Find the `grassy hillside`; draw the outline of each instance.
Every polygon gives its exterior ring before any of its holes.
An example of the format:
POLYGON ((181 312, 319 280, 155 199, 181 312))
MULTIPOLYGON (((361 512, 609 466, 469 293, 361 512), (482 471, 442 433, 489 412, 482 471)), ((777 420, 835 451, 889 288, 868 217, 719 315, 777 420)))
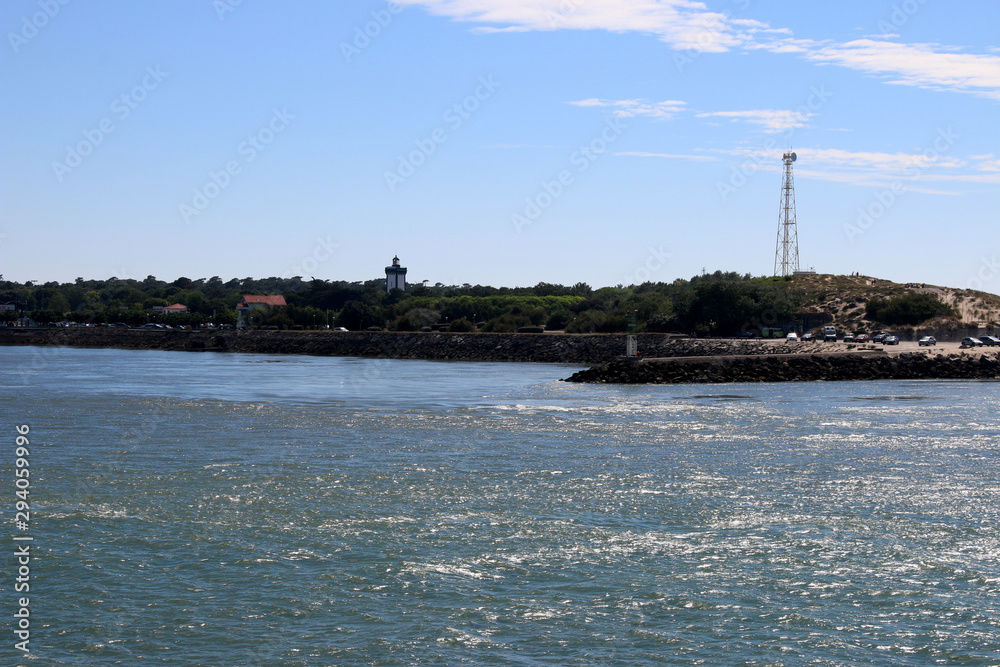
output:
POLYGON ((943 320, 926 322, 923 326, 997 326, 1000 321, 1000 296, 984 292, 922 284, 901 284, 882 279, 863 276, 847 276, 823 274, 810 275, 796 275, 791 282, 791 290, 799 295, 804 312, 825 312, 832 315, 836 325, 845 329, 868 330, 879 327, 881 323, 872 321, 866 313, 869 302, 875 299, 889 299, 909 294, 928 294, 954 309, 954 315, 943 320))

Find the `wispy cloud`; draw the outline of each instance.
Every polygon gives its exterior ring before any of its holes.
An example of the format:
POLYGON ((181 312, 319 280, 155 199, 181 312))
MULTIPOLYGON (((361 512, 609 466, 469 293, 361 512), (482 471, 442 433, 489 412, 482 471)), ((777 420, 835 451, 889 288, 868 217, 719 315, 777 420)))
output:
POLYGON ((640 99, 618 100, 610 100, 592 98, 569 102, 569 104, 581 107, 599 107, 612 109, 615 116, 623 118, 627 117, 644 116, 665 119, 671 118, 686 107, 686 103, 682 101, 669 100, 658 102, 652 102, 640 99))
POLYGON ((889 83, 978 94, 987 97, 1000 100, 1000 57, 990 55, 962 53, 934 44, 907 44, 869 39, 862 39, 841 44, 827 45, 808 51, 805 56, 808 60, 839 65, 886 78, 889 83))
POLYGON ((734 121, 743 121, 763 127, 767 133, 778 133, 806 126, 808 122, 815 114, 810 112, 786 110, 766 110, 725 111, 703 112, 695 115, 700 118, 717 117, 730 119, 734 121))
POLYGON ((734 18, 724 13, 710 11, 704 3, 691 0, 483 0, 397 0, 402 5, 421 6, 433 14, 475 24, 477 32, 519 32, 565 30, 604 30, 617 33, 636 32, 652 35, 678 50, 694 50, 700 53, 719 53, 735 50, 758 50, 795 55, 816 63, 840 66, 883 78, 887 83, 973 94, 1000 100, 1000 57, 994 48, 978 55, 943 45, 922 43, 908 44, 888 40, 895 36, 884 35, 838 43, 795 38, 788 29, 775 28, 756 20, 734 18))
MULTIPOLYGON (((931 183, 946 187, 956 184, 1000 184, 1000 174, 992 170, 993 159, 991 155, 962 157, 934 152, 905 153, 899 152, 851 151, 833 148, 795 147, 798 158, 795 167, 795 177, 848 184, 863 187, 884 187, 903 182, 909 190, 941 195, 954 195, 957 191, 930 187, 931 183)), ((762 148, 710 149, 718 155, 729 156, 754 165, 762 171, 776 171, 780 168, 779 152, 762 148)))
POLYGON ((477 27, 477 32, 517 32, 563 30, 606 30, 612 32, 639 32, 654 35, 677 49, 695 48, 705 52, 721 52, 733 48, 750 39, 753 33, 767 28, 764 24, 751 20, 735 20, 723 13, 709 11, 703 3, 689 0, 573 0, 399 0, 400 4, 424 6, 430 13, 465 22, 485 24, 477 27))
POLYGON ((1000 172, 1000 160, 992 152, 987 154, 977 155, 970 156, 970 159, 976 161, 976 168, 981 171, 992 172, 1000 172))
POLYGON ((902 172, 915 169, 926 169, 933 167, 939 170, 960 168, 966 164, 960 157, 946 155, 929 155, 922 153, 893 153, 862 151, 848 151, 840 149, 797 148, 796 151, 801 159, 813 160, 817 163, 837 168, 847 168, 862 169, 884 173, 902 172))

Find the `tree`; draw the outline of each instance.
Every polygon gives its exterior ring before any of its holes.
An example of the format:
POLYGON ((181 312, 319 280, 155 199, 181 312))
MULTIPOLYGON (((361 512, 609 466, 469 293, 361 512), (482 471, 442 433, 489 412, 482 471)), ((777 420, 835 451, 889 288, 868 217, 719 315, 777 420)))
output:
POLYGON ((48 310, 60 313, 60 317, 65 314, 71 311, 71 307, 69 302, 65 295, 60 292, 55 292, 49 300, 48 305, 48 310))
POLYGON ((341 326, 353 331, 363 329, 377 324, 377 318, 374 310, 368 305, 360 301, 354 300, 345 303, 343 308, 336 318, 337 325, 341 326))

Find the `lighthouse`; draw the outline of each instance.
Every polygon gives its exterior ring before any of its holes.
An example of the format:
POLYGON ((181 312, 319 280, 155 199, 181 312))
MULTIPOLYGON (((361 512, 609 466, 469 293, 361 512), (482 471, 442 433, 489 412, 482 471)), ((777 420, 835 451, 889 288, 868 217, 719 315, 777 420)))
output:
POLYGON ((405 267, 400 266, 398 255, 393 257, 392 265, 385 268, 386 280, 386 291, 389 292, 395 288, 406 291, 406 282, 405 278, 407 270, 405 267))

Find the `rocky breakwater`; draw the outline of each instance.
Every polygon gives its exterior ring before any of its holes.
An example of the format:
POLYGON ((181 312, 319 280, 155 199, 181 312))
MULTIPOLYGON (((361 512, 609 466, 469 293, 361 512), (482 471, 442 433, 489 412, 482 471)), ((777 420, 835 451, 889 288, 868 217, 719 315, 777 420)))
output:
POLYGON ((576 382, 633 384, 646 383, 674 384, 681 383, 709 383, 909 379, 1000 379, 1000 353, 982 355, 905 353, 893 357, 879 350, 804 354, 725 355, 712 357, 681 357, 665 359, 651 359, 634 362, 617 360, 573 374, 567 381, 576 382))
MULTIPOLYGON (((431 332, 232 331, 123 329, 98 327, 74 328, 8 328, 0 328, 0 345, 68 346, 75 347, 284 354, 439 360, 540 362, 582 364, 602 364, 616 359, 625 350, 625 336, 613 334, 576 335, 572 334, 463 333, 431 332)), ((818 343, 787 344, 782 341, 697 339, 659 334, 639 334, 638 339, 639 351, 646 357, 697 357, 727 355, 782 355, 805 351, 829 351, 843 345, 818 343)))

